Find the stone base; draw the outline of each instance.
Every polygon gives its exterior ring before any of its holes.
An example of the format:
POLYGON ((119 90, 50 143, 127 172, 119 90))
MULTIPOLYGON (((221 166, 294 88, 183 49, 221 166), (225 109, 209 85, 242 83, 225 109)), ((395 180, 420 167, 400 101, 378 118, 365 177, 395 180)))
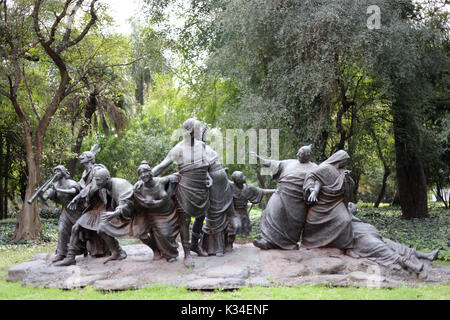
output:
POLYGON ((179 249, 180 254, 176 262, 169 263, 164 260, 153 261, 153 251, 144 244, 122 246, 128 255, 127 259, 102 264, 108 258, 98 258, 78 256, 76 265, 65 267, 55 267, 51 264, 54 254, 38 254, 31 261, 10 267, 6 281, 22 281, 23 285, 52 288, 69 289, 80 288, 89 285, 98 290, 120 290, 135 289, 160 284, 184 286, 190 289, 209 290, 220 289, 235 289, 247 286, 271 286, 320 285, 378 287, 391 288, 401 285, 408 285, 450 283, 450 267, 437 265, 425 262, 424 270, 420 275, 404 270, 394 270, 380 266, 368 259, 355 259, 344 255, 340 249, 303 249, 290 251, 276 250, 262 251, 251 244, 235 245, 234 251, 222 257, 200 257, 192 253, 196 267, 189 269, 183 265, 183 252, 180 244, 179 249))

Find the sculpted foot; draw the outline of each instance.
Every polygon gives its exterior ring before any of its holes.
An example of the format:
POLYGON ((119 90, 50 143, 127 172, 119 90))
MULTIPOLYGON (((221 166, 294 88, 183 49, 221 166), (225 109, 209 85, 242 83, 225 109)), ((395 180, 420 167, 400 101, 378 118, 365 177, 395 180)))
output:
POLYGON ((66 256, 64 255, 57 254, 53 260, 52 259, 52 263, 54 263, 64 260, 66 256))
POLYGON ((126 258, 127 256, 126 252, 122 250, 118 252, 114 252, 109 258, 104 261, 104 265, 105 264, 110 261, 117 260, 122 260, 126 258))
POLYGON ((170 258, 166 260, 168 261, 166 262, 171 263, 175 262, 178 260, 175 258, 170 258))
POLYGON ((408 269, 418 274, 421 272, 424 266, 424 264, 419 261, 412 261, 408 260, 404 262, 404 263, 407 268, 408 269))
POLYGON ((421 259, 426 259, 432 261, 436 259, 439 253, 439 249, 437 249, 431 252, 427 253, 426 253, 418 251, 416 252, 416 256, 421 259))
POLYGON ((272 248, 268 242, 262 239, 258 240, 255 239, 253 242, 254 246, 255 246, 261 249, 266 250, 270 249, 272 248))
POLYGON ((74 257, 66 257, 65 259, 54 264, 54 266, 66 266, 75 265, 76 263, 76 261, 74 257))
POLYGON ((196 245, 191 245, 190 250, 191 251, 197 253, 198 256, 206 257, 209 255, 199 246, 197 245, 199 244, 194 244, 196 245))
POLYGON ((438 256, 440 250, 438 249, 435 250, 427 254, 427 259, 431 261, 435 260, 438 256))

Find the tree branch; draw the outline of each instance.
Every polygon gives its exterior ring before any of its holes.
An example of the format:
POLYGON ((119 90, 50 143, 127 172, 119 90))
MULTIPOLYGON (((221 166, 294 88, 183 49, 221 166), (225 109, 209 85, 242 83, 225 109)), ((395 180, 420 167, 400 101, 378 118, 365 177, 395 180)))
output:
MULTIPOLYGON (((61 48, 66 44, 70 37, 71 32, 72 28, 73 21, 77 11, 78 11, 84 0, 78 0, 75 6, 72 10, 69 16, 65 34, 64 35, 62 41, 60 45, 61 48)), ((57 52, 59 50, 60 50, 58 46, 57 52)))
POLYGON ((73 0, 66 0, 65 4, 64 5, 63 11, 58 15, 55 14, 55 20, 51 28, 49 40, 47 42, 48 45, 51 45, 55 40, 55 36, 56 30, 61 20, 66 16, 68 7, 73 0))
POLYGON ((66 49, 67 48, 77 44, 79 42, 84 38, 89 31, 92 26, 93 25, 94 25, 98 18, 95 12, 94 8, 95 4, 98 0, 92 0, 90 7, 90 12, 91 18, 90 20, 79 36, 72 41, 68 42, 67 44, 63 42, 61 46, 59 47, 57 52, 59 53, 66 49))
POLYGON ((29 88, 28 83, 25 72, 25 68, 23 66, 23 74, 24 82, 26 89, 30 102, 30 103, 35 114, 39 122, 41 120, 39 115, 35 107, 35 104, 33 100, 30 87, 29 88))

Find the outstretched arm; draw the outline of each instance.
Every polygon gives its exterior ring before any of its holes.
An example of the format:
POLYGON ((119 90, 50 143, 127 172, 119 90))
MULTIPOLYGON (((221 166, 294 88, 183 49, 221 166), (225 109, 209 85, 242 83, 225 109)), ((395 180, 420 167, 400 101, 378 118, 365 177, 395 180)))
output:
POLYGON ((258 155, 254 152, 250 152, 250 154, 254 157, 255 157, 260 160, 261 164, 264 166, 268 167, 270 166, 272 161, 271 159, 267 159, 258 155))
POLYGON ((165 159, 159 164, 152 169, 153 175, 156 176, 160 175, 165 169, 173 163, 173 160, 169 153, 165 159))
POLYGON ((263 194, 263 195, 272 194, 276 192, 276 189, 261 189, 263 194))

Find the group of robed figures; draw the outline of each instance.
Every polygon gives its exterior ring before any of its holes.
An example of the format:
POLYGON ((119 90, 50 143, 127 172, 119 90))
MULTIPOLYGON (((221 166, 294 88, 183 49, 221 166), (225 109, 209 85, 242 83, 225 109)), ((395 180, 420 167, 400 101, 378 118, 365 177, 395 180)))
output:
POLYGON ((421 259, 434 260, 439 252, 424 253, 382 237, 376 228, 355 218, 356 206, 348 200, 352 185, 352 178, 344 167, 350 156, 343 150, 339 150, 319 165, 310 162, 311 145, 299 148, 297 159, 281 160, 272 160, 253 154, 265 166, 269 168, 273 179, 277 179, 277 189, 262 189, 246 183, 245 175, 239 171, 232 172, 232 181, 228 180, 227 169, 222 167, 217 153, 206 143, 206 126, 197 119, 188 119, 182 124, 183 139, 171 149, 164 160, 153 168, 144 160, 138 168, 138 180, 133 187, 126 179, 111 177, 105 165, 95 164, 95 155, 100 151, 96 145, 78 157, 85 169, 79 182, 71 180, 64 166, 54 167, 56 181, 41 195, 44 200, 51 199, 62 205, 59 227, 58 243, 54 265, 65 266, 76 264, 76 256, 82 254, 97 257, 109 256, 105 261, 126 259, 126 255, 116 238, 137 238, 152 249, 154 260, 164 258, 169 262, 176 261, 178 254, 177 236, 179 235, 184 253, 184 264, 188 267, 194 266, 191 251, 200 256, 221 256, 232 250, 236 235, 249 235, 251 228, 247 207, 249 201, 255 204, 261 202, 264 195, 271 195, 261 217, 261 238, 252 242, 257 247, 264 250, 275 249, 296 250, 300 247, 311 248, 331 247, 341 249, 353 257, 365 257, 385 266, 396 268, 405 268, 418 273, 424 268, 421 259), (158 177, 173 163, 178 164, 178 172, 162 177, 158 177), (191 218, 195 218, 191 236, 189 231, 191 218))

